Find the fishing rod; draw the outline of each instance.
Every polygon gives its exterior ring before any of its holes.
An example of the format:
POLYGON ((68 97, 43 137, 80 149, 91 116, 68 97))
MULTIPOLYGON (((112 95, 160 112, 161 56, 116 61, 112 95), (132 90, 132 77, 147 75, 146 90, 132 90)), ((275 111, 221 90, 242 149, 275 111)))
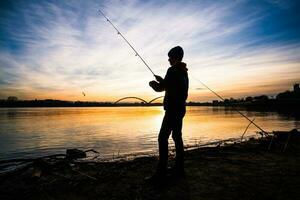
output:
POLYGON ((99 8, 99 12, 101 13, 108 23, 110 23, 113 28, 117 31, 117 34, 121 36, 124 40, 131 48, 135 53, 135 55, 139 57, 145 65, 150 71, 153 75, 154 77, 156 76, 149 66, 141 56, 129 42, 123 35, 106 16, 99 8))
MULTIPOLYGON (((149 66, 145 61, 135 49, 123 35, 116 27, 106 16, 99 8, 99 12, 106 20, 117 32, 131 48, 135 53, 135 55, 139 57, 145 65, 148 68, 155 78, 156 78, 156 76, 149 66)), ((252 120, 250 119, 245 115, 234 107, 232 108, 251 123, 257 127, 260 130, 267 135, 269 134, 265 131, 252 120)), ((221 96, 211 89, 205 84, 201 81, 193 77, 195 79, 200 82, 203 86, 209 90, 218 97, 222 100, 225 101, 225 99, 221 97, 221 96)))

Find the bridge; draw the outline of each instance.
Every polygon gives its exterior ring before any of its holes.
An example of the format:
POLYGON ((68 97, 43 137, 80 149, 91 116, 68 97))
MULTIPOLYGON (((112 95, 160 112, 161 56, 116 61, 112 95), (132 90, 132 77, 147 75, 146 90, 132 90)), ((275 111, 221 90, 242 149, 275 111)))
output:
POLYGON ((155 98, 148 102, 147 101, 143 99, 138 97, 130 96, 131 97, 126 97, 119 99, 113 103, 115 104, 119 103, 121 101, 128 99, 136 99, 141 101, 147 104, 150 104, 156 100, 163 97, 164 96, 160 96, 155 98))

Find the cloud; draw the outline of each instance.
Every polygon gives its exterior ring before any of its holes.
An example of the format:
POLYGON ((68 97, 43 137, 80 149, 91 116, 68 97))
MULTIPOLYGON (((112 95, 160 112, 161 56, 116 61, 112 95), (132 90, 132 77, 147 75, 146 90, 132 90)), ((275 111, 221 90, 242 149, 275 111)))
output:
MULTIPOLYGON (((96 10, 100 7, 143 57, 156 74, 164 75, 168 66, 166 54, 171 47, 178 45, 184 46, 185 51, 185 59, 188 63, 191 87, 199 88, 199 82, 195 81, 192 76, 203 79, 216 88, 226 91, 229 87, 243 92, 243 86, 239 87, 240 83, 255 84, 264 80, 278 79, 283 74, 289 77, 290 82, 294 81, 299 73, 299 43, 265 42, 280 32, 273 35, 260 37, 250 37, 247 33, 255 27, 264 18, 265 14, 257 10, 244 14, 234 11, 242 6, 242 1, 209 3, 203 1, 195 2, 178 1, 174 2, 146 1, 93 1, 83 2, 79 1, 56 3, 49 1, 43 2, 18 3, 14 10, 7 10, 5 16, 0 19, 1 26, 7 40, 0 40, 6 48, 0 48, 0 86, 2 90, 0 98, 15 94, 23 98, 63 98, 72 100, 82 98, 81 91, 89 93, 90 100, 108 100, 112 101, 118 98, 131 95, 142 96, 147 99, 157 95, 148 87, 148 82, 153 78, 151 74, 134 53, 116 32, 96 10), (16 49, 7 48, 17 45, 16 49)), ((190 97, 199 100, 199 89, 191 92, 190 97)))

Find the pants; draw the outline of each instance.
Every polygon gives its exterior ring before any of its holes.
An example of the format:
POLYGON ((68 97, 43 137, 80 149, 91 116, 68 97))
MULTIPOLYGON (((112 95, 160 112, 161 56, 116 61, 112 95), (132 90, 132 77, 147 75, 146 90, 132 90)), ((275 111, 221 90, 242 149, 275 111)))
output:
POLYGON ((180 111, 166 111, 163 120, 159 134, 158 138, 159 148, 159 159, 158 170, 163 171, 165 171, 167 167, 168 159, 168 140, 171 133, 172 131, 172 138, 174 141, 176 150, 176 154, 175 167, 183 169, 184 157, 184 149, 182 137, 182 122, 186 111, 184 109, 180 111))

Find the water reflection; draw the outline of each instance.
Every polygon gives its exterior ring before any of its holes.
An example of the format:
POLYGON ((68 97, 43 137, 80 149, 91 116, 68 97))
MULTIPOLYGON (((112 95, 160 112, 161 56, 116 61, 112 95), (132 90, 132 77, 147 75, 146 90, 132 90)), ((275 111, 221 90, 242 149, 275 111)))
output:
MULTIPOLYGON (((14 108, 10 109, 4 108, 0 108, 0 159, 29 156, 38 156, 53 153, 61 153, 67 148, 93 148, 100 152, 102 156, 115 154, 118 152, 125 153, 157 150, 157 137, 163 116, 163 109, 160 107, 100 107, 98 108, 14 108)), ((186 116, 184 120, 183 136, 186 144, 192 144, 209 141, 215 139, 225 139, 235 137, 240 137, 249 122, 243 118, 237 113, 230 108, 216 107, 188 107, 186 116)), ((242 111, 251 119, 256 118, 255 122, 267 131, 278 130, 289 130, 293 128, 300 128, 300 122, 293 117, 279 114, 275 112, 266 112, 242 111)), ((247 134, 254 134, 257 130, 254 126, 250 126, 247 134)))

